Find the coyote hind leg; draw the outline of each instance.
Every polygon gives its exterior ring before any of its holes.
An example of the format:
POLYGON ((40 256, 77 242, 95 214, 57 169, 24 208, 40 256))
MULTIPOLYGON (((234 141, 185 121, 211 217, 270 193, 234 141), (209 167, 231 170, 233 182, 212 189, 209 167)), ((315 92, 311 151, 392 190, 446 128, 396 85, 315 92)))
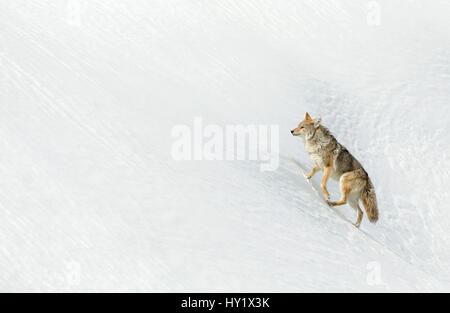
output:
POLYGON ((363 217, 363 212, 359 206, 358 199, 353 199, 355 198, 350 197, 348 201, 349 205, 356 211, 358 215, 357 220, 355 224, 352 224, 356 227, 359 228, 360 225, 363 217))
POLYGON ((365 184, 364 178, 356 171, 348 172, 341 176, 340 180, 340 184, 342 196, 341 200, 331 203, 331 206, 337 206, 345 204, 348 202, 351 207, 354 208, 358 215, 356 223, 354 225, 359 228, 363 217, 363 212, 359 206, 358 202, 361 195, 361 191, 365 184))
POLYGON ((338 206, 346 204, 347 202, 348 197, 352 189, 351 182, 351 180, 346 179, 345 176, 342 176, 340 181, 341 193, 341 200, 340 200, 336 202, 330 202, 331 206, 338 206))

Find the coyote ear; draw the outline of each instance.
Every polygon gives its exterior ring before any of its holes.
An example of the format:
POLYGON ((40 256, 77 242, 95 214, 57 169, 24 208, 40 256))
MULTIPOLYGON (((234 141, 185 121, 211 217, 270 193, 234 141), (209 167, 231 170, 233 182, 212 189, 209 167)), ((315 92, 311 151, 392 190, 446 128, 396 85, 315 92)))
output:
POLYGON ((309 114, 307 113, 309 112, 306 112, 305 119, 305 121, 311 121, 312 120, 309 114))
POLYGON ((314 121, 314 127, 317 128, 320 126, 321 121, 321 117, 317 117, 319 118, 316 118, 312 121, 314 121))

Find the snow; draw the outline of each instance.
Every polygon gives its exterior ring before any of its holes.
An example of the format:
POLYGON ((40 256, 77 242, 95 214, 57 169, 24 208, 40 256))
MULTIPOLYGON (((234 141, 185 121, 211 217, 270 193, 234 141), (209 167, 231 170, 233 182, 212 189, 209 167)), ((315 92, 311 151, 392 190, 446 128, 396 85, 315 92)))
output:
MULTIPOLYGON (((254 292, 351 291, 450 291, 450 192, 446 189, 450 176, 450 112, 447 105, 450 97, 450 2, 442 0, 426 3, 419 1, 296 1, 252 0, 166 1, 14 1, 0 0, 0 291, 250 291, 254 292), (301 141, 288 133, 303 119, 306 110, 321 120, 364 165, 376 188, 380 212, 380 222, 371 225, 365 216, 359 231, 351 225, 357 214, 347 205, 332 211, 317 193, 320 173, 309 184, 301 175, 313 167, 301 141), (197 116, 210 125, 279 125, 279 169, 262 172, 258 161, 175 161, 171 154, 173 127, 180 124, 192 127, 197 116)), ((339 186, 334 181, 328 186, 333 200, 339 198, 339 186)))

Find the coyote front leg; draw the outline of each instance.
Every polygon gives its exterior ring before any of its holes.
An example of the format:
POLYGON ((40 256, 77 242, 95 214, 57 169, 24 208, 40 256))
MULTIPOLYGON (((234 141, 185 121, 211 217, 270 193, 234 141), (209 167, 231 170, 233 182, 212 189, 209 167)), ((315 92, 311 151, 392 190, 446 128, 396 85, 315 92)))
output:
POLYGON ((304 176, 308 179, 312 178, 315 173, 319 170, 319 168, 315 163, 315 165, 311 171, 307 174, 304 176))
POLYGON ((321 184, 321 188, 324 195, 326 201, 327 199, 327 202, 330 198, 330 196, 328 192, 326 187, 327 181, 331 172, 331 166, 328 166, 324 168, 324 173, 321 184))

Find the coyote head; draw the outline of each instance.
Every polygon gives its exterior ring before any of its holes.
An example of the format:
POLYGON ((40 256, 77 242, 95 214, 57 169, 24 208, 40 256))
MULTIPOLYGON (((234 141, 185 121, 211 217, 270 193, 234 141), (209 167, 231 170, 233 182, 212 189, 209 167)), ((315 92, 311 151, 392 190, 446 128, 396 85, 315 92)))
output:
POLYGON ((303 139, 307 139, 311 138, 314 134, 316 129, 320 126, 321 119, 320 117, 313 119, 310 116, 306 111, 305 119, 299 124, 297 128, 291 130, 291 134, 294 136, 299 136, 303 138, 303 139))

